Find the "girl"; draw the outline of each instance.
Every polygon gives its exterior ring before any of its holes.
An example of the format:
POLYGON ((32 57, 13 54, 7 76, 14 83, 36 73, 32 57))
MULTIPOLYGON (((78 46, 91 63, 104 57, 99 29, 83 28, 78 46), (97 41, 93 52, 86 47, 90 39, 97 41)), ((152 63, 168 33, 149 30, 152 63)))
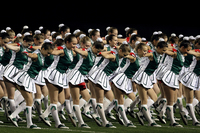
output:
MULTIPOLYGON (((103 50, 103 45, 98 43, 93 43, 95 44, 91 47, 90 47, 87 49, 88 53, 86 58, 84 59, 83 57, 79 56, 79 60, 76 65, 72 70, 69 77, 69 83, 70 91, 72 96, 73 102, 73 108, 77 118, 79 122, 79 127, 90 128, 88 125, 83 122, 80 110, 81 106, 79 109, 79 93, 81 93, 82 98, 85 99, 85 104, 90 98, 90 96, 88 91, 86 88, 85 80, 87 74, 93 65, 94 63, 95 58, 95 54, 96 54, 103 50)), ((86 36, 81 39, 81 47, 86 44, 90 41, 89 37, 86 37, 86 36)))
MULTIPOLYGON (((13 75, 15 75, 18 71, 23 69, 24 65, 28 63, 28 59, 27 56, 22 53, 24 51, 28 52, 27 48, 31 45, 33 44, 33 37, 29 34, 31 33, 25 33, 24 35, 23 42, 22 44, 18 43, 14 43, 6 44, 5 45, 7 49, 13 50, 13 55, 11 60, 10 61, 9 66, 8 64, 4 71, 4 81, 7 89, 8 95, 8 101, 10 105, 11 114, 15 109, 16 107, 14 99, 15 88, 14 80, 12 79, 13 75)), ((8 118, 8 112, 6 108, 6 115, 8 118)))
POLYGON ((164 84, 163 83, 164 90, 167 100, 167 108, 166 110, 170 118, 171 124, 169 125, 177 127, 182 127, 182 125, 181 125, 174 120, 173 105, 175 101, 176 103, 177 93, 177 89, 179 89, 179 81, 178 83, 179 72, 180 72, 184 62, 184 58, 183 54, 187 54, 187 53, 191 48, 190 42, 186 40, 185 40, 181 42, 180 47, 176 50, 177 49, 173 49, 173 52, 170 57, 168 54, 164 61, 168 62, 163 70, 158 73, 157 74, 157 78, 161 79, 164 84))
POLYGON ((36 126, 38 125, 33 124, 32 121, 32 108, 33 100, 32 93, 36 93, 36 91, 34 79, 35 77, 39 72, 42 68, 44 64, 44 57, 45 57, 52 53, 53 49, 53 48, 52 44, 48 42, 49 43, 44 43, 41 49, 41 51, 39 50, 34 51, 33 53, 29 53, 25 51, 21 52, 23 53, 27 56, 30 57, 27 65, 25 65, 24 69, 20 71, 13 76, 13 79, 16 84, 17 87, 20 91, 26 102, 26 104, 21 104, 9 117, 9 118, 14 125, 18 127, 18 125, 15 118, 19 111, 25 109, 26 116, 27 120, 27 127, 33 129, 42 129, 36 126))
POLYGON ((65 36, 66 33, 70 33, 70 28, 67 26, 63 24, 59 24, 59 29, 58 30, 61 35, 61 36, 64 40, 65 36))
POLYGON ((99 30, 95 29, 93 29, 89 31, 89 36, 91 40, 91 44, 93 45, 93 43, 98 39, 96 38, 100 38, 100 34, 99 30))
MULTIPOLYGON (((82 55, 85 51, 80 50, 75 47, 77 43, 77 40, 75 36, 73 35, 69 35, 64 39, 65 45, 62 45, 61 50, 53 51, 52 54, 54 55, 58 55, 58 56, 54 58, 54 62, 52 64, 49 68, 49 70, 45 78, 45 81, 47 86, 49 90, 50 102, 51 103, 50 105, 51 113, 53 117, 57 128, 68 128, 63 124, 61 124, 61 123, 58 116, 57 107, 58 97, 59 93, 64 89, 62 88, 69 88, 68 85, 67 78, 67 74, 66 72, 73 60, 73 56, 77 53, 76 52, 82 55), (73 52, 72 50, 73 48, 73 52)), ((64 95, 62 99, 64 102, 64 95)))
MULTIPOLYGON (((198 91, 200 87, 199 84, 199 74, 200 76, 199 71, 200 73, 199 66, 199 62, 200 64, 199 57, 200 57, 198 53, 196 52, 200 52, 199 49, 195 49, 195 51, 190 51, 187 53, 194 55, 193 58, 193 60, 189 68, 185 73, 180 80, 180 81, 183 85, 184 93, 185 91, 186 101, 186 108, 188 111, 191 117, 192 117, 194 127, 195 126, 200 126, 200 122, 197 119, 195 115, 193 104, 194 92, 195 91, 197 90, 198 91), (195 56, 197 57, 194 57, 195 56)), ((182 117, 184 117, 183 115, 182 117)))
MULTIPOLYGON (((117 50, 112 51, 100 52, 99 55, 102 55, 103 59, 103 61, 98 63, 100 63, 100 64, 96 70, 96 71, 92 73, 89 77, 90 81, 94 83, 96 95, 97 103, 97 109, 98 113, 100 116, 102 120, 102 125, 103 127, 116 128, 116 127, 111 124, 113 123, 108 122, 105 116, 103 104, 104 94, 106 97, 110 97, 112 98, 111 102, 112 101, 114 97, 111 89, 109 81, 110 77, 109 76, 117 69, 118 65, 119 58, 118 57, 117 50)), ((124 53, 128 52, 129 49, 124 49, 121 51, 126 51, 122 53, 124 57, 124 53)), ((114 49, 109 46, 108 46, 107 50, 112 49, 114 49)), ((118 48, 120 49, 124 48, 122 47, 123 48, 118 48)))
POLYGON ((136 48, 137 53, 140 59, 140 68, 133 77, 133 81, 136 82, 139 95, 141 102, 141 108, 140 112, 136 114, 137 117, 141 125, 142 124, 143 126, 143 121, 141 118, 141 111, 149 123, 149 126, 160 127, 162 126, 158 125, 151 119, 150 114, 148 110, 148 106, 152 105, 153 103, 147 106, 147 94, 154 102, 157 100, 157 96, 152 88, 153 88, 153 81, 152 81, 150 76, 152 75, 157 68, 158 67, 158 63, 160 60, 161 56, 167 49, 167 43, 163 41, 160 41, 157 46, 157 48, 153 53, 150 51, 147 51, 150 52, 152 53, 146 53, 148 48, 147 45, 138 44, 136 48))
POLYGON ((125 59, 126 63, 123 67, 123 65, 120 65, 121 69, 120 69, 118 74, 112 81, 112 87, 114 90, 115 97, 118 101, 118 109, 117 109, 122 117, 124 122, 127 127, 135 127, 132 122, 129 121, 126 116, 124 106, 124 95, 127 95, 130 99, 134 101, 135 99, 135 95, 133 92, 132 83, 131 79, 134 74, 139 68, 139 64, 138 60, 135 56, 135 54, 131 52, 121 51, 124 49, 129 49, 125 47, 130 47, 126 44, 122 44, 121 47, 122 49, 119 50, 119 58, 123 57, 124 56, 124 61, 125 59), (123 54, 122 56, 123 52, 127 52, 123 54))

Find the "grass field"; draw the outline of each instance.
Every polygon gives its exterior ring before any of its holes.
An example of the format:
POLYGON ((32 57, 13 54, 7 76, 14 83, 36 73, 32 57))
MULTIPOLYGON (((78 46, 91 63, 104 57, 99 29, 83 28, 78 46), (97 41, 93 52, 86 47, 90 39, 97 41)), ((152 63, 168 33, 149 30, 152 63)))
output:
MULTIPOLYGON (((99 133, 108 133, 127 132, 125 133, 132 132, 144 132, 148 133, 148 132, 152 133, 160 132, 158 133, 171 132, 177 132, 175 133, 182 132, 180 133, 189 132, 200 132, 200 127, 198 127, 192 126, 192 121, 190 121, 189 120, 188 125, 184 125, 181 119, 180 121, 178 122, 184 126, 183 128, 178 128, 170 127, 169 124, 171 122, 167 121, 167 124, 162 124, 159 122, 156 123, 163 125, 162 126, 162 128, 158 128, 152 127, 147 126, 147 122, 146 121, 144 126, 141 126, 135 117, 135 119, 134 119, 128 115, 128 118, 138 127, 136 128, 129 128, 121 125, 116 121, 108 119, 110 121, 118 128, 114 129, 110 129, 102 127, 99 127, 94 121, 94 120, 86 118, 87 117, 83 116, 84 121, 92 128, 90 129, 86 129, 75 127, 72 126, 71 122, 62 120, 60 121, 63 123, 70 128, 68 129, 59 129, 55 128, 55 124, 52 117, 48 117, 50 118, 52 122, 52 126, 50 127, 46 126, 43 122, 39 122, 37 116, 33 118, 33 123, 38 125, 38 126, 42 128, 41 130, 35 130, 27 129, 26 127, 26 123, 18 123, 19 127, 18 128, 12 125, 13 124, 5 119, 4 113, 0 113, 0 120, 4 122, 4 124, 0 124, 0 133, 29 133, 36 132, 49 133, 53 133, 74 132, 78 132, 99 133)), ((180 118, 180 116, 177 109, 175 116, 178 118, 180 118)), ((22 116, 23 119, 26 119, 24 115, 22 114, 19 115, 22 116)), ((199 120, 200 118, 197 113, 196 115, 199 120)), ((67 119, 67 114, 66 117, 67 119)))

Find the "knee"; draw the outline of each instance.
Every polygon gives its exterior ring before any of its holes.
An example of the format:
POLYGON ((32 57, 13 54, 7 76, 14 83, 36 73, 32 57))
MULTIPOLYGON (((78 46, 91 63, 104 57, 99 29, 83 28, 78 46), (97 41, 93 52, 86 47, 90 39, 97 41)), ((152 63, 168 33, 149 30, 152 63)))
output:
POLYGON ((95 99, 97 100, 97 103, 103 103, 104 98, 98 97, 100 98, 95 99))
POLYGON ((120 98, 119 100, 118 98, 118 104, 123 105, 124 103, 124 98, 120 98))
POLYGON ((31 98, 27 98, 26 100, 25 98, 26 104, 26 106, 32 106, 33 104, 33 99, 31 98))

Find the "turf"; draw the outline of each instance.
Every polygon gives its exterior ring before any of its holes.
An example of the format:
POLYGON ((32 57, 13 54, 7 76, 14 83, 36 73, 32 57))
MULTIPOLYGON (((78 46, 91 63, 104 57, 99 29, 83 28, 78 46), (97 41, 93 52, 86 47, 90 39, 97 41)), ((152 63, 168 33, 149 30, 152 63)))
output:
MULTIPOLYGON (((37 130, 27 129, 26 127, 26 123, 18 123, 19 127, 18 128, 12 125, 13 124, 5 119, 4 113, 0 113, 0 120, 4 122, 4 124, 0 124, 0 133, 25 133, 39 132, 46 133, 52 133, 73 132, 77 133, 80 132, 99 133, 108 133, 127 132, 125 133, 132 132, 144 132, 148 133, 149 132, 153 133, 160 132, 158 133, 171 132, 183 132, 181 133, 188 132, 200 132, 200 127, 198 127, 192 126, 192 121, 188 121, 188 125, 184 125, 182 121, 183 120, 177 121, 185 127, 181 128, 177 128, 171 127, 169 125, 169 121, 167 121, 167 124, 162 124, 159 122, 156 123, 163 125, 162 126, 162 128, 149 127, 146 121, 144 126, 142 126, 140 125, 136 118, 133 118, 128 115, 129 120, 130 120, 138 127, 136 128, 129 128, 121 125, 116 121, 112 120, 108 118, 109 121, 113 123, 117 128, 115 129, 110 129, 102 127, 99 127, 94 121, 94 120, 86 118, 87 117, 83 116, 84 121, 92 128, 90 129, 86 129, 75 127, 72 126, 71 122, 62 120, 60 121, 63 123, 70 128, 68 129, 59 129, 55 128, 55 124, 52 117, 48 117, 50 118, 52 122, 52 126, 50 127, 46 126, 43 122, 40 121, 39 123, 37 115, 36 113, 36 117, 33 118, 33 123, 38 125, 38 126, 42 128, 41 130, 37 130)), ((175 115, 178 118, 180 118, 180 116, 177 108, 175 115)), ((19 115, 24 119, 25 119, 25 116, 22 114, 19 115)), ((197 113, 196 115, 199 120, 200 118, 197 113)), ((67 119, 67 115, 65 115, 66 117, 67 119)))

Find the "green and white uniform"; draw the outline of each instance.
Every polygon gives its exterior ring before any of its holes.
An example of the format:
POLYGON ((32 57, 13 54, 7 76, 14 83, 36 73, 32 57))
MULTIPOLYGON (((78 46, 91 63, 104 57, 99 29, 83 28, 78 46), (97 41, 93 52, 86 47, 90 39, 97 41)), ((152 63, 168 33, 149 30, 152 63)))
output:
POLYGON ((93 66, 95 61, 95 55, 93 53, 91 48, 90 48, 86 51, 88 51, 88 55, 84 60, 82 56, 78 54, 79 58, 79 60, 76 65, 71 71, 68 77, 68 81, 72 84, 74 85, 78 85, 85 82, 86 78, 87 80, 86 76, 90 70, 93 66))
POLYGON ((73 61, 73 54, 72 50, 66 49, 68 48, 64 45, 62 45, 64 52, 64 56, 57 56, 55 57, 53 62, 49 68, 47 75, 46 74, 45 79, 47 79, 50 83, 58 86, 62 88, 69 88, 67 79, 68 73, 68 71, 67 71, 69 67, 73 61))
POLYGON ((4 65, 2 65, 2 61, 4 53, 5 52, 3 47, 0 47, 0 80, 3 80, 3 75, 4 69, 4 65))
POLYGON ((145 88, 149 89, 153 88, 153 81, 151 77, 151 76, 157 68, 159 63, 159 57, 156 51, 154 51, 153 54, 153 61, 150 61, 148 57, 144 57, 140 58, 139 63, 140 63, 140 67, 138 71, 135 74, 132 79, 132 81, 136 82, 137 84, 141 85, 145 88))
POLYGON ((18 46, 20 47, 20 49, 17 53, 13 51, 11 52, 13 52, 12 56, 10 60, 10 62, 6 67, 4 71, 4 75, 3 76, 11 82, 15 82, 13 80, 13 77, 18 71, 23 69, 24 68, 24 64, 25 66, 28 62, 28 57, 22 53, 24 51, 28 52, 27 48, 24 48, 23 45, 18 46))
POLYGON ((46 85, 44 77, 47 75, 48 71, 48 67, 52 65, 50 64, 52 64, 54 60, 54 56, 52 55, 45 57, 44 65, 42 69, 43 70, 40 70, 39 74, 35 76, 37 77, 34 78, 36 84, 44 86, 45 85, 46 85))
POLYGON ((200 60, 196 60, 196 57, 193 56, 193 60, 190 66, 189 68, 188 66, 188 70, 185 73, 180 80, 181 83, 185 86, 193 90, 199 90, 200 86, 200 60))
POLYGON ((105 90, 110 90, 111 88, 109 82, 110 78, 109 76, 117 69, 119 65, 118 62, 119 64, 119 59, 118 55, 117 50, 114 49, 109 46, 107 46, 107 51, 110 51, 111 50, 115 52, 116 60, 113 62, 108 59, 102 58, 103 61, 101 63, 101 59, 98 64, 97 63, 98 68, 96 68, 96 70, 88 77, 93 83, 98 84, 105 90))
POLYGON ((184 61, 184 57, 178 49, 177 52, 177 57, 175 59, 170 56, 167 56, 169 57, 164 60, 168 59, 166 60, 168 60, 168 65, 167 63, 166 69, 162 77, 161 78, 162 81, 168 86, 172 88, 180 89, 179 88, 179 83, 178 79, 179 77, 179 73, 181 70, 183 66, 184 61))
POLYGON ((13 80, 14 82, 20 86, 23 86, 24 87, 26 91, 34 93, 36 93, 35 80, 34 81, 35 76, 39 74, 39 72, 42 68, 44 65, 44 58, 40 51, 41 50, 37 50, 32 53, 36 53, 38 56, 38 57, 37 61, 33 62, 31 58, 28 58, 28 62, 27 65, 24 66, 24 69, 19 71, 14 75, 13 80))
POLYGON ((122 90, 123 91, 127 94, 131 94, 129 93, 133 92, 132 83, 132 78, 135 73, 139 68, 140 67, 139 62, 137 57, 136 60, 134 63, 131 63, 129 59, 124 58, 122 62, 126 62, 125 65, 122 63, 120 65, 120 69, 118 73, 114 78, 112 81, 118 89, 122 90))

